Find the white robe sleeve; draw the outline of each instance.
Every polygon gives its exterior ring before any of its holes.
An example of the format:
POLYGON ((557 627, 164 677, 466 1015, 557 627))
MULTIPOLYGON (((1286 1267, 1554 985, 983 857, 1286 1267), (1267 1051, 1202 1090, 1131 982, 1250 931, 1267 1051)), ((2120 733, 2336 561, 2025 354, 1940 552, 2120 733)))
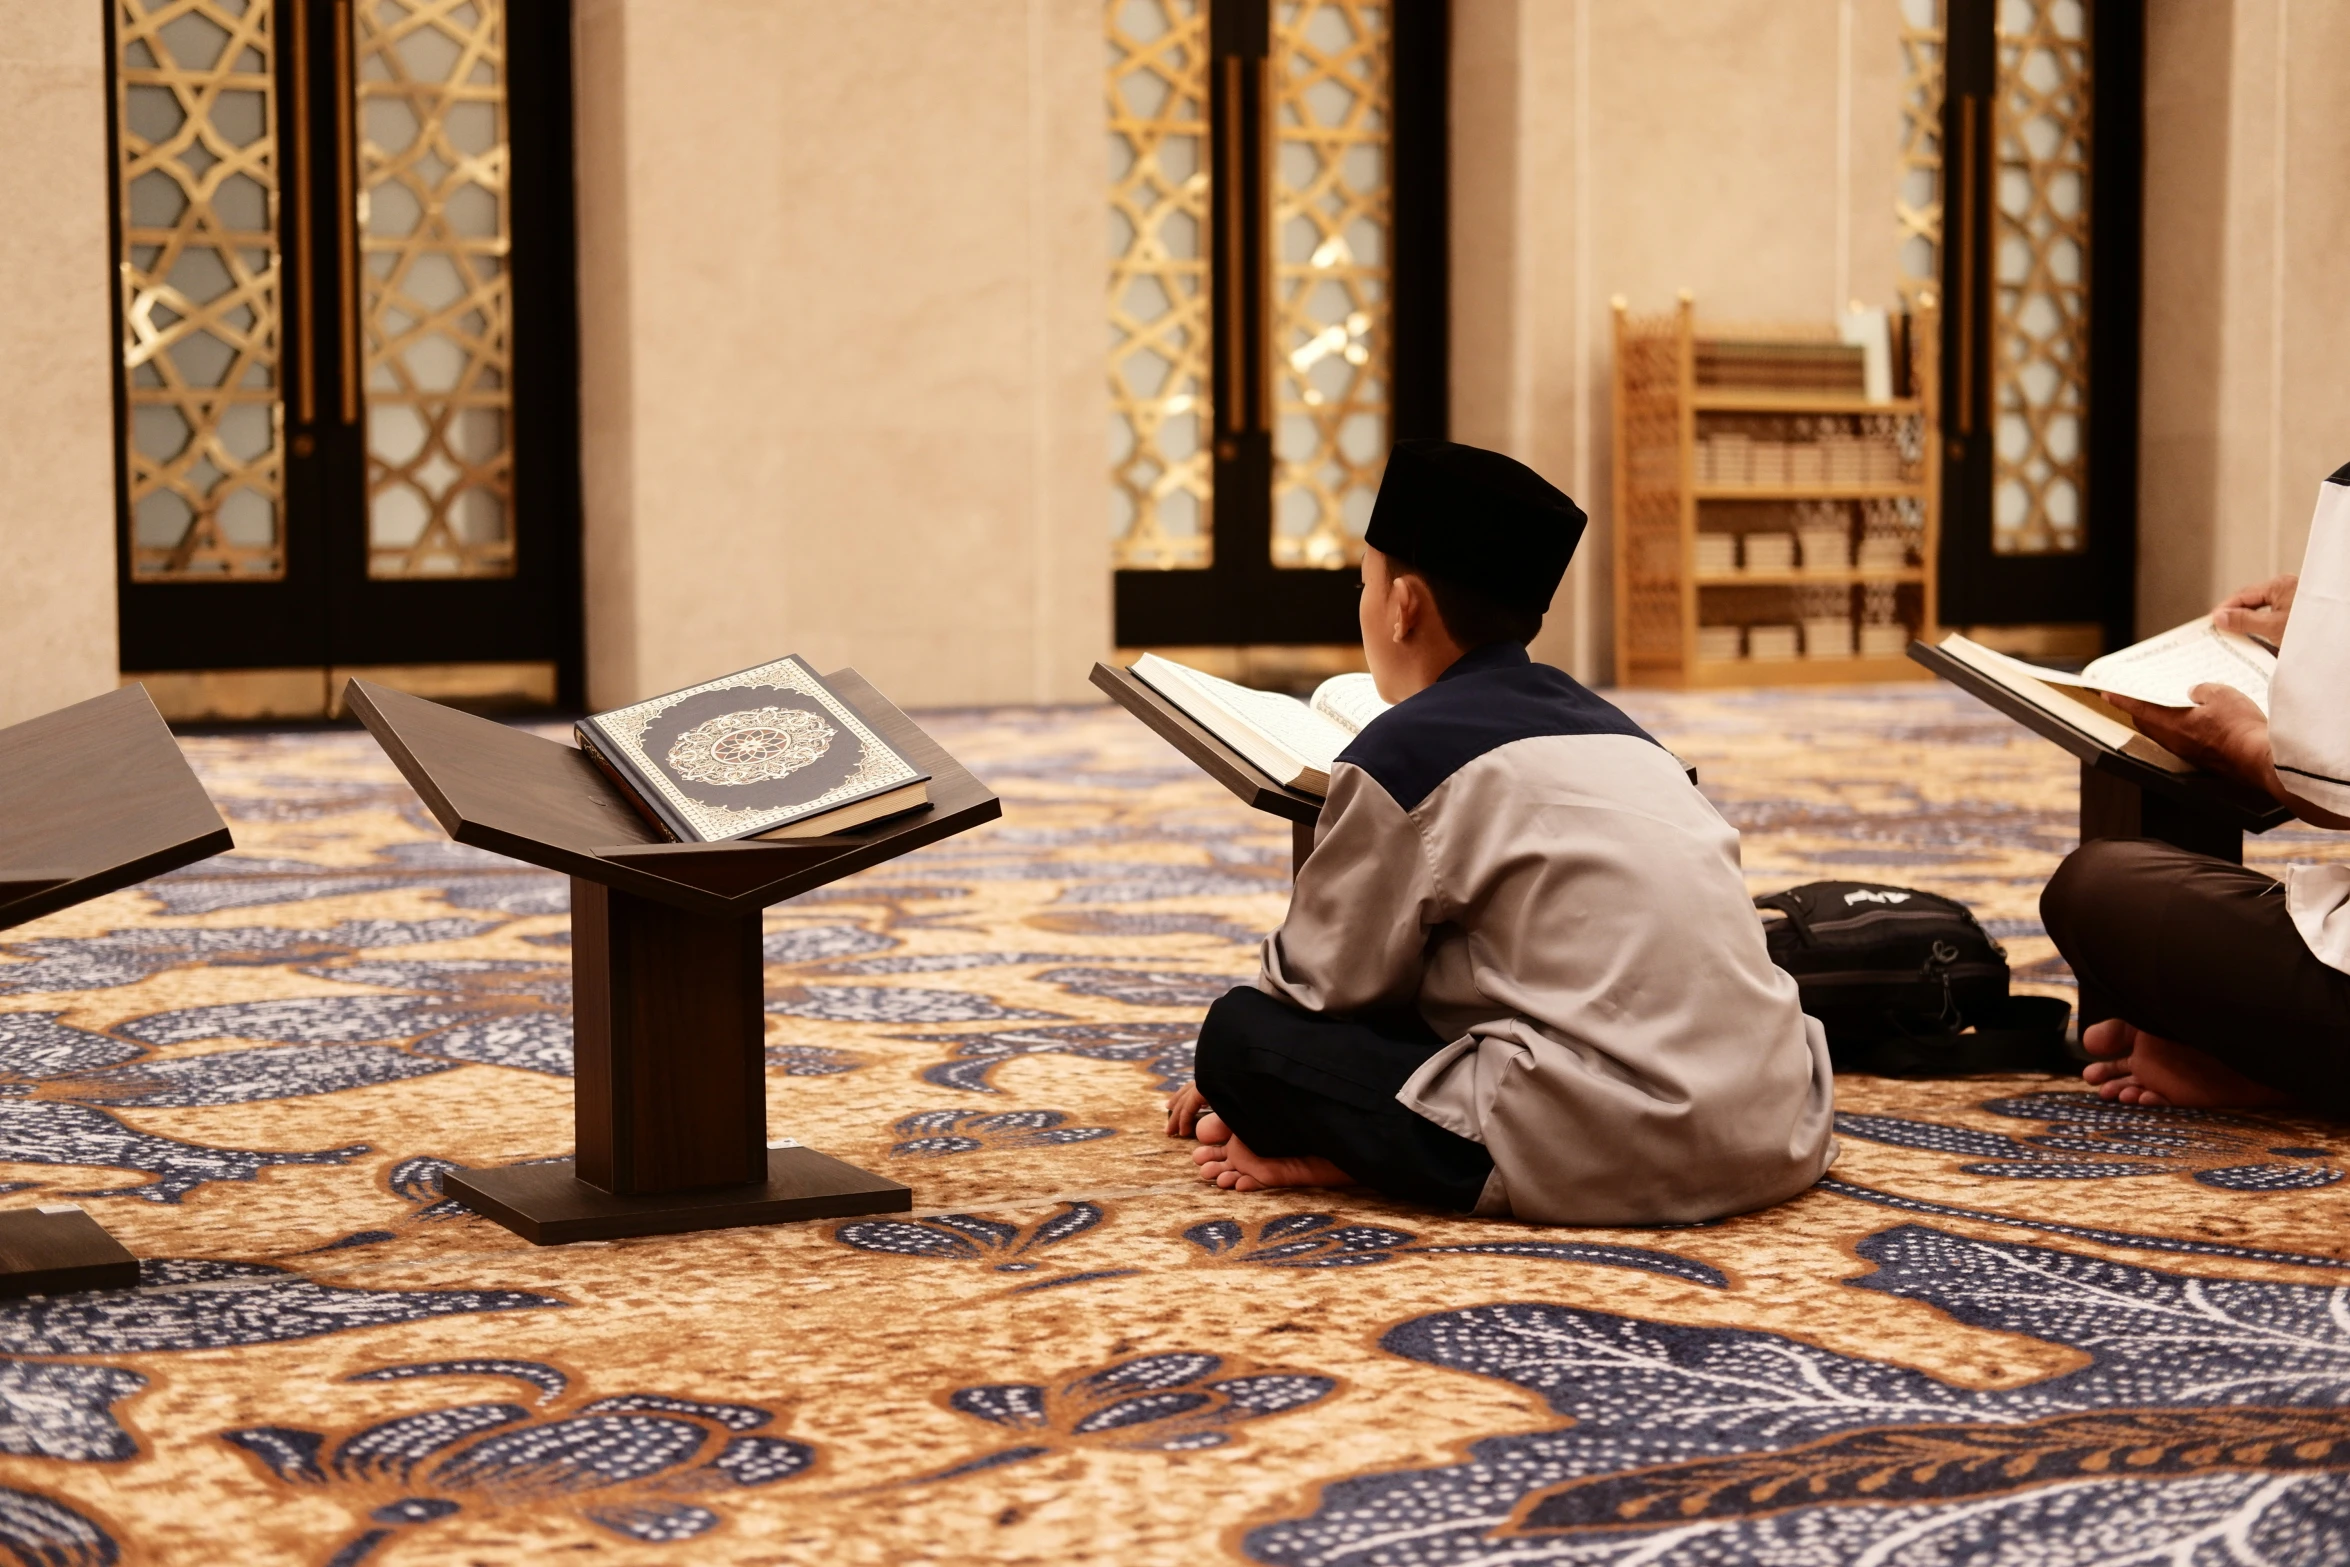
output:
MULTIPOLYGON (((2280 780, 2293 795, 2333 814, 2350 816, 2350 654, 2350 466, 2343 467, 2321 486, 2294 603, 2269 694, 2271 754, 2280 780)), ((2292 866, 2287 876, 2288 909, 2312 952, 2331 967, 2350 973, 2350 865, 2292 866)))

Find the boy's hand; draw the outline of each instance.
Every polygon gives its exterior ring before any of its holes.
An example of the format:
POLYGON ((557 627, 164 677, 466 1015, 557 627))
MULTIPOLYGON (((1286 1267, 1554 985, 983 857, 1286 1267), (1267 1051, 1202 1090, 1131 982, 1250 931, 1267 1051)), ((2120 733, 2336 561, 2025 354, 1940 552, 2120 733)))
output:
POLYGON ((2217 629, 2259 637, 2272 645, 2281 644, 2297 589, 2297 575, 2281 574, 2262 583, 2240 589, 2215 608, 2211 619, 2217 629))
POLYGON ((1179 1138, 1192 1136, 1199 1117, 1210 1108, 1197 1086, 1185 1085, 1167 1103, 1168 1117, 1166 1135, 1179 1138))

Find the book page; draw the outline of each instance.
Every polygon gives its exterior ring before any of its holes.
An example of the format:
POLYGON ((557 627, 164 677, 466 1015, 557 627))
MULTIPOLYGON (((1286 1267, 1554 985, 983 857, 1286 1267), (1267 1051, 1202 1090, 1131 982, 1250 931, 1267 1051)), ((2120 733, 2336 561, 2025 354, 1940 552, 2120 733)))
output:
MULTIPOLYGON (((1952 632, 1937 645, 1941 651, 1989 678, 2062 723, 2102 745, 2177 774, 2195 771, 2190 765, 2136 730, 2124 715, 2086 687, 2054 685, 2043 676, 2062 675, 1994 651, 1952 632)), ((2063 676, 2070 682, 2080 677, 2063 676)))
POLYGON ((1222 702, 1232 712, 1323 775, 1353 735, 1293 696, 1246 687, 1196 670, 1185 669, 1188 676, 1222 702))
POLYGON ((1328 770, 1351 735, 1292 696, 1256 690, 1147 653, 1134 665, 1134 673, 1275 780, 1316 793, 1326 792, 1328 770))
POLYGON ((1367 673, 1357 672, 1335 676, 1325 681, 1315 690, 1309 705, 1315 711, 1352 735, 1358 734, 1369 723, 1392 706, 1380 698, 1373 677, 1367 673))
POLYGON ((2082 683, 2097 689, 2165 706, 2184 707, 2193 705, 2191 690, 2203 683, 2224 684, 2245 693, 2266 716, 2269 688, 2277 660, 2247 636, 2219 630, 2205 617, 2095 660, 2082 671, 2082 683))
POLYGON ((2206 616, 2093 661, 2078 674, 2047 668, 1969 644, 1980 659, 1993 661, 2011 673, 2048 684, 2114 693, 2162 706, 2187 707, 2194 705, 2190 693, 2200 683, 2222 683, 2245 693, 2265 715, 2275 658, 2250 638, 2214 628, 2206 616))

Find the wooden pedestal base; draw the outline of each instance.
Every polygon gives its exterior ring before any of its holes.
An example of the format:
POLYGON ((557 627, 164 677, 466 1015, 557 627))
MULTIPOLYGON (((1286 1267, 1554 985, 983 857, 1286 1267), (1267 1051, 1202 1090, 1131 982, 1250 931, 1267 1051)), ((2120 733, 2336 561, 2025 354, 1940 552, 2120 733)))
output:
POLYGON ((0 1298, 61 1294, 86 1290, 134 1287, 139 1281, 138 1261, 80 1207, 63 1206, 0 1212, 0 1298))
MULTIPOLYGON (((2083 761, 2080 771, 2078 838, 2084 843, 2098 839, 2148 838, 2234 864, 2242 864, 2244 827, 2223 813, 2163 794, 2083 761)), ((2076 1015, 2079 1029, 2116 1015, 2116 1007, 2096 987, 2084 980, 2079 989, 2076 1015)))
POLYGON ((2079 834, 2081 842, 2111 838, 2149 838, 2232 863, 2242 864, 2244 828, 2239 822, 2215 810, 2169 797, 2083 762, 2080 773, 2079 834))
POLYGON ((444 1173, 443 1192, 536 1244, 544 1245, 910 1210, 911 1188, 806 1148, 786 1147, 766 1151, 767 1173, 765 1181, 620 1197, 577 1178, 574 1161, 444 1173))

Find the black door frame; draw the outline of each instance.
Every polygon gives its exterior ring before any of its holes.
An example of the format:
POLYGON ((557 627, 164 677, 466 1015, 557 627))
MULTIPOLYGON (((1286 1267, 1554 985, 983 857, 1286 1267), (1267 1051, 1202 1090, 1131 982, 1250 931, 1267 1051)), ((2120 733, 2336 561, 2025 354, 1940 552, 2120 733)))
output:
POLYGON ((1991 412, 1994 160, 1993 113, 1996 79, 1995 0, 1948 0, 1944 115, 1943 392, 1945 454, 1939 578, 1940 618, 1948 625, 2098 623, 2107 649, 2134 641, 2143 186, 2145 21, 2143 0, 2090 0, 2091 142, 2085 551, 2070 555, 2002 556, 1991 549, 1993 426, 1991 412))
MULTIPOLYGON (((1205 569, 1120 570, 1115 573, 1115 631, 1120 646, 1351 643, 1357 640, 1358 573, 1350 569, 1282 569, 1272 565, 1272 439, 1269 380, 1267 151, 1262 92, 1270 35, 1270 0, 1209 0, 1211 153, 1216 182, 1212 312, 1213 471, 1211 565, 1205 569)), ((1394 253, 1392 438, 1443 437, 1448 429, 1448 0, 1393 0, 1394 253)))
MULTIPOLYGON (((514 402, 511 428, 517 573, 505 579, 393 580, 367 577, 364 400, 344 362, 358 346, 354 107, 338 102, 337 81, 348 81, 348 0, 274 0, 277 47, 280 399, 284 414, 281 526, 287 565, 278 582, 137 582, 129 573, 128 408, 119 367, 114 375, 120 667, 129 672, 414 664, 554 662, 560 706, 584 701, 575 233, 569 0, 517 0, 506 7, 514 402)), ((110 240, 122 255, 114 75, 119 54, 111 5, 107 23, 110 240)), ((109 363, 119 365, 123 299, 113 290, 109 363)))

